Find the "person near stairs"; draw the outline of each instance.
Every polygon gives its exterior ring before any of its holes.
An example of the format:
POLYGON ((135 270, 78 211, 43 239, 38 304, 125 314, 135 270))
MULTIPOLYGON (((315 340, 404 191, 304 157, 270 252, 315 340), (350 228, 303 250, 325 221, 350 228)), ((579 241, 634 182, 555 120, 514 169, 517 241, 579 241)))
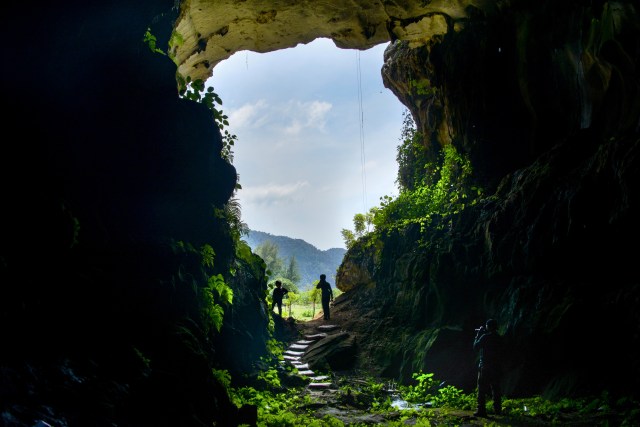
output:
POLYGON ((273 311, 274 307, 277 305, 278 310, 278 314, 282 317, 282 308, 283 298, 288 292, 287 288, 282 287, 282 283, 280 280, 276 280, 274 289, 272 293, 272 303, 271 310, 273 311))
POLYGON ((502 338, 498 333, 496 320, 492 319, 488 319, 485 324, 476 330, 476 334, 473 345, 473 349, 479 352, 478 377, 477 380, 478 393, 477 402, 477 410, 474 414, 474 416, 486 417, 486 396, 491 393, 493 400, 493 407, 495 415, 500 415, 502 411, 501 404, 501 390, 500 386, 502 365, 501 367, 502 338))
POLYGON ((330 320, 330 304, 333 300, 333 294, 331 285, 326 281, 326 275, 321 273, 320 279, 316 287, 318 289, 322 289, 321 298, 323 310, 324 320, 330 320))

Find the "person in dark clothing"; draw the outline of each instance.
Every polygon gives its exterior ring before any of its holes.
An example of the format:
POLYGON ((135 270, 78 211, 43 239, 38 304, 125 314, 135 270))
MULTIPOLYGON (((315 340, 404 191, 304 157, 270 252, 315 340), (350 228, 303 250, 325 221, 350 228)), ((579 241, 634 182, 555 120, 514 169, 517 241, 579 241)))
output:
POLYGON ((499 415, 502 411, 501 404, 501 391, 500 387, 501 375, 501 362, 502 340, 501 336, 497 333, 497 322, 493 319, 488 319, 485 324, 477 330, 473 345, 473 349, 479 352, 478 377, 477 380, 478 393, 477 402, 477 410, 473 416, 487 417, 486 406, 486 396, 491 393, 493 400, 493 407, 495 414, 499 415))
POLYGON ((320 280, 315 288, 322 290, 321 298, 323 310, 324 320, 330 320, 330 304, 333 300, 333 294, 331 285, 326 281, 326 277, 325 273, 320 275, 320 280))
POLYGON ((275 287, 272 294, 272 303, 271 310, 273 311, 274 307, 277 305, 279 315, 282 316, 282 309, 283 297, 288 293, 287 289, 282 287, 282 283, 279 279, 275 283, 275 287))

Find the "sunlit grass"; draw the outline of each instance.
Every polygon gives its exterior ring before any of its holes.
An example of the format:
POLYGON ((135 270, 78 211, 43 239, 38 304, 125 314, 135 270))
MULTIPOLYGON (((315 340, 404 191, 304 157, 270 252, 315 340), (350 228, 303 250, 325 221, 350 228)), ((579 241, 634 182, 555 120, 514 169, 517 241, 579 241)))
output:
MULTIPOLYGON (((288 304, 285 299, 282 309, 282 314, 284 318, 292 317, 296 320, 301 322, 310 321, 322 311, 322 308, 320 304, 316 304, 315 307, 311 304, 288 304)), ((277 308, 273 311, 277 313, 277 308)))

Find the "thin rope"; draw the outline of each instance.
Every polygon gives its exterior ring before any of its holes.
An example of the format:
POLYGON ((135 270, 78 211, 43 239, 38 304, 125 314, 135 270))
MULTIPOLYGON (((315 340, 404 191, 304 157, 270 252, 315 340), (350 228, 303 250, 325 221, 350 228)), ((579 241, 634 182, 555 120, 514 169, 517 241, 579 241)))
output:
POLYGON ((360 63, 360 51, 356 49, 357 59, 357 69, 358 91, 359 115, 359 131, 360 137, 361 159, 361 173, 363 197, 363 208, 365 215, 367 211, 367 199, 366 176, 366 169, 365 167, 366 163, 365 150, 364 127, 363 101, 362 90, 361 64, 360 63))

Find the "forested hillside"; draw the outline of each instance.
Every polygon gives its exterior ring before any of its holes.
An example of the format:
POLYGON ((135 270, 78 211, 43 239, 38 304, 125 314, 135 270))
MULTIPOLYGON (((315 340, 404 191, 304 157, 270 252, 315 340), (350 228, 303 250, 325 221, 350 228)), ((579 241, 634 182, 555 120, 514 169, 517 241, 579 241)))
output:
POLYGON ((296 239, 284 236, 277 236, 265 232, 250 230, 247 236, 243 238, 251 248, 253 250, 265 241, 270 241, 276 245, 279 249, 279 257, 287 261, 289 260, 291 256, 295 256, 300 272, 301 280, 298 285, 301 290, 305 290, 309 288, 314 281, 318 280, 320 274, 326 274, 329 281, 335 283, 336 272, 342 260, 346 250, 341 248, 333 248, 326 250, 321 250, 301 239, 296 239))

